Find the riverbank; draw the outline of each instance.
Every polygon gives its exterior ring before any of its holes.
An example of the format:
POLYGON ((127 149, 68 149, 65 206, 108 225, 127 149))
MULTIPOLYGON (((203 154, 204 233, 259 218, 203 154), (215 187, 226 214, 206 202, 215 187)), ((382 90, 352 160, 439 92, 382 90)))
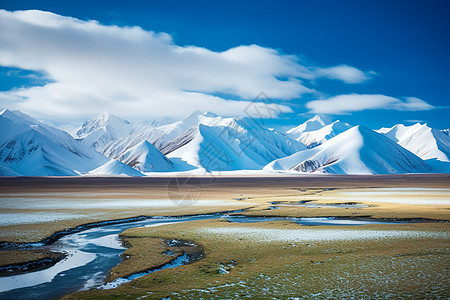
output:
POLYGON ((0 273, 0 277, 17 275, 46 269, 54 265, 66 257, 64 253, 42 249, 32 249, 28 250, 2 250, 0 253, 1 258, 0 273))

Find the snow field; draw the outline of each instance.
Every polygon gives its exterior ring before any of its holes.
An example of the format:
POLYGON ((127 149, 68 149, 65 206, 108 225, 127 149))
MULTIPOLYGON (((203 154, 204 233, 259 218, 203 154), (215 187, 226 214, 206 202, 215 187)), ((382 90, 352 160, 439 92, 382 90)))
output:
POLYGON ((217 235, 218 238, 238 240, 250 240, 253 242, 302 242, 311 241, 320 242, 337 241, 358 240, 377 239, 400 238, 411 238, 415 239, 420 238, 449 238, 449 233, 440 233, 416 231, 392 230, 369 230, 315 229, 272 229, 258 228, 235 227, 231 228, 204 228, 200 230, 203 233, 217 235))

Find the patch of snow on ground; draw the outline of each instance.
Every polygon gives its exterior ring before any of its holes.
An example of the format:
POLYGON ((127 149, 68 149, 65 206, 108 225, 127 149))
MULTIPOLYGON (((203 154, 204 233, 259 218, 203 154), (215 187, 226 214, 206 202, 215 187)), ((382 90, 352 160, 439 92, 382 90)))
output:
POLYGON ((319 230, 307 229, 270 229, 256 228, 234 227, 232 228, 205 228, 200 230, 206 233, 217 235, 227 239, 240 240, 238 239, 266 242, 293 242, 316 241, 333 241, 356 240, 376 239, 395 238, 440 238, 450 236, 446 233, 434 233, 417 231, 383 230, 335 230, 323 229, 319 230))
POLYGON ((0 213, 0 226, 5 226, 23 224, 27 224, 42 223, 58 221, 64 220, 82 218, 87 216, 79 214, 61 213, 35 212, 33 213, 0 213))
MULTIPOLYGON (((434 189, 412 188, 403 188, 405 189, 397 188, 392 189, 384 188, 365 190, 367 191, 350 191, 340 192, 340 194, 345 196, 347 201, 394 203, 420 205, 450 205, 450 189, 434 189)), ((326 200, 336 200, 336 197, 323 196, 321 199, 326 200)))
MULTIPOLYGON (((88 199, 91 201, 86 201, 86 199, 75 199, 67 198, 59 200, 60 199, 39 199, 39 202, 33 201, 33 198, 0 198, 0 208, 19 209, 99 209, 116 209, 140 207, 173 207, 177 205, 174 201, 165 199, 88 199)), ((252 205, 249 203, 241 203, 237 201, 204 200, 203 200, 198 200, 192 205, 197 206, 233 206, 240 205, 245 206, 252 205)))

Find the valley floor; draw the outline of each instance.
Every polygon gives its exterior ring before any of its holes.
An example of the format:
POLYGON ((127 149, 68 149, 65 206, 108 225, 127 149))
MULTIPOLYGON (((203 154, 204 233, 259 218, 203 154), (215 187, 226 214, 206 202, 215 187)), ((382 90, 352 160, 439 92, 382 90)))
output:
MULTIPOLYGON (((88 223, 142 216, 176 216, 240 210, 233 215, 275 217, 336 217, 355 220, 389 219, 390 224, 369 224, 357 226, 305 226, 288 219, 251 223, 233 223, 225 219, 201 220, 155 227, 131 228, 122 233, 121 238, 127 246, 123 262, 114 268, 109 276, 110 280, 152 268, 167 262, 167 256, 162 255, 170 248, 164 241, 171 239, 190 240, 204 251, 204 259, 183 266, 159 271, 124 284, 115 289, 86 291, 68 295, 66 299, 105 298, 138 298, 159 299, 163 297, 174 299, 203 298, 320 298, 448 298, 449 267, 450 174, 434 174, 422 175, 341 176, 224 177, 158 178, 0 178, 0 241, 18 243, 39 241, 58 231, 88 223), (404 220, 415 221, 410 223, 395 223, 404 220)), ((50 254, 43 252, 2 249, 0 253, 0 266, 42 259, 50 254)), ((181 253, 183 249, 172 249, 174 253, 181 253)))

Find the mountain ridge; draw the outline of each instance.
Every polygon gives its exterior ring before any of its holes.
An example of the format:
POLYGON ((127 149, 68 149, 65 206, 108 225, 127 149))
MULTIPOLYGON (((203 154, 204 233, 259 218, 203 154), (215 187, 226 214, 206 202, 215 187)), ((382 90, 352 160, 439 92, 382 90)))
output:
POLYGON ((3 129, 0 134, 0 164, 9 169, 22 175, 29 176, 39 176, 80 175, 107 162, 107 158, 93 149, 77 142, 67 133, 63 131, 44 124, 20 112, 15 112, 7 110, 3 110, 0 114, 0 126, 3 129))
POLYGON ((424 124, 417 123, 410 126, 406 126, 402 124, 397 124, 390 128, 383 128, 378 130, 378 132, 384 135, 392 140, 425 160, 432 159, 448 162, 450 161, 450 136, 447 135, 439 130, 429 127, 426 123, 424 124))

